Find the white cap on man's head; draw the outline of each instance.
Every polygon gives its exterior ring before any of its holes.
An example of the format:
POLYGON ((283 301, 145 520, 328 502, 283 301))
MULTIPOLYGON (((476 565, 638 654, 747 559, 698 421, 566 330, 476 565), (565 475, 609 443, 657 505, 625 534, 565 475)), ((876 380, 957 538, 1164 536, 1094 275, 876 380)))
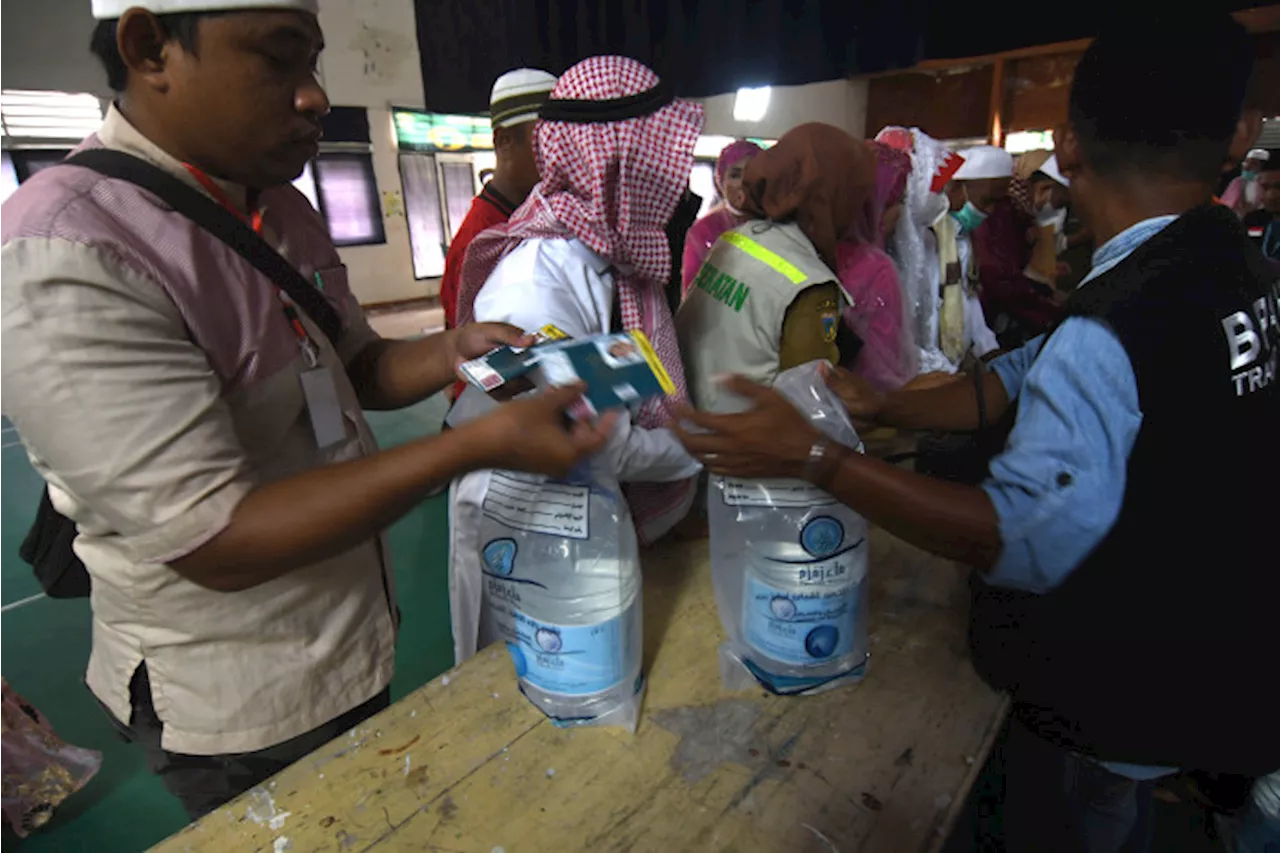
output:
POLYGON ((557 77, 541 69, 521 68, 504 73, 496 80, 491 93, 490 112, 494 128, 508 127, 536 119, 540 108, 547 100, 557 81, 557 77))
POLYGON ((1250 160, 1258 160, 1264 162, 1270 161, 1270 153, 1268 150, 1260 148, 1256 148, 1248 151, 1245 159, 1250 160))
POLYGON ((1066 187, 1070 187, 1070 180, 1063 175, 1059 167, 1057 159, 1055 154, 1043 163, 1038 170, 1052 179, 1066 187))
POLYGON ((92 0, 92 14, 96 20, 107 20, 119 18, 130 8, 142 8, 158 15, 184 13, 261 10, 295 10, 316 14, 318 10, 318 0, 92 0))
POLYGON ((972 148, 959 152, 964 161, 952 178, 959 181, 999 178, 1011 178, 1013 174, 1013 157, 1007 150, 994 146, 987 145, 972 148))

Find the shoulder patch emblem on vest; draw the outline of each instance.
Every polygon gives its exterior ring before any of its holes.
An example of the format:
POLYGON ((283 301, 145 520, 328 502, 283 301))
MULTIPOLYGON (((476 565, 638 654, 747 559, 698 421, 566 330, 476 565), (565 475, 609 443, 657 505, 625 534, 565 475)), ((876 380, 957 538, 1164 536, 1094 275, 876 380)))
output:
POLYGON ((837 337, 840 319, 835 300, 822 302, 819 308, 819 312, 824 342, 833 343, 837 337))

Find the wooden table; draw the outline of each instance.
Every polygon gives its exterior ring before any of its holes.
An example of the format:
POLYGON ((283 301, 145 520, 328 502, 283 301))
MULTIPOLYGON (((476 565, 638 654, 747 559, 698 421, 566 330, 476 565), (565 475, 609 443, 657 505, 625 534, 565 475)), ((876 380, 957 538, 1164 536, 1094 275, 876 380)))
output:
POLYGON ((778 698, 757 690, 731 694, 721 689, 716 650, 723 636, 712 597, 705 542, 670 544, 645 555, 644 618, 648 689, 638 730, 556 728, 519 694, 505 649, 499 644, 409 695, 382 713, 159 845, 158 851, 376 851, 503 851, 819 851, 923 851, 940 848, 1002 721, 1005 700, 980 682, 968 661, 965 642, 966 594, 962 571, 875 530, 871 537, 872 610, 870 670, 864 682, 816 697, 778 698))

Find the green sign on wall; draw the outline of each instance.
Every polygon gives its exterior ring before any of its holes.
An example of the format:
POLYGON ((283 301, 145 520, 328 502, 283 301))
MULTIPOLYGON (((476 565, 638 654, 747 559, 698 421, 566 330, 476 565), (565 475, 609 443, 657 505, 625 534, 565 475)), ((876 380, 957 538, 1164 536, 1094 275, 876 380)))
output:
POLYGON ((398 147, 403 150, 430 152, 462 152, 493 149, 492 129, 489 116, 450 115, 403 109, 393 109, 392 113, 398 147))

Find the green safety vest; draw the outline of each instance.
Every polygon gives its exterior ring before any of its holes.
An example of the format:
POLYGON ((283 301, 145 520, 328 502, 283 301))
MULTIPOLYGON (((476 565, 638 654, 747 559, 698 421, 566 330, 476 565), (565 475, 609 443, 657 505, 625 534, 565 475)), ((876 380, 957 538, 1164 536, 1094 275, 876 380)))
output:
POLYGON ((823 262, 811 242, 795 223, 751 221, 721 235, 694 279, 675 319, 686 370, 686 378, 696 406, 707 411, 726 411, 740 406, 741 402, 725 398, 714 378, 727 373, 737 373, 762 384, 771 384, 779 372, 782 325, 790 304, 807 288, 839 280, 823 262))

